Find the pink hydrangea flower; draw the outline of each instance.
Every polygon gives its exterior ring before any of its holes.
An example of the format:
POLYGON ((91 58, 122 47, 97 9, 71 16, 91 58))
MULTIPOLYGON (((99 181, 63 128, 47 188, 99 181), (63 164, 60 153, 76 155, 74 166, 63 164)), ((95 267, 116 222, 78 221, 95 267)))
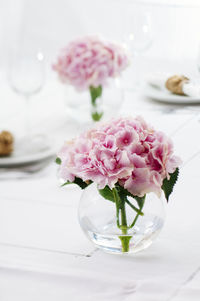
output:
POLYGON ((121 74, 122 71, 127 67, 129 63, 129 59, 125 50, 122 46, 111 42, 104 41, 97 37, 83 37, 69 43, 67 47, 63 49, 58 58, 56 63, 53 65, 53 69, 57 72, 60 79, 63 83, 67 83, 72 85, 78 90, 82 90, 87 89, 91 86, 98 87, 99 85, 104 86, 107 82, 108 77, 115 77, 121 74))
POLYGON ((169 177, 181 163, 180 159, 173 154, 173 145, 171 140, 163 133, 155 130, 144 121, 140 116, 136 118, 121 118, 113 120, 106 124, 101 124, 78 137, 70 142, 65 144, 58 155, 62 161, 60 171, 60 176, 66 181, 73 182, 76 176, 84 181, 92 181, 98 184, 98 188, 102 189, 107 185, 112 189, 117 182, 133 195, 141 197, 150 192, 154 192, 159 195, 161 192, 161 187, 164 179, 169 177))

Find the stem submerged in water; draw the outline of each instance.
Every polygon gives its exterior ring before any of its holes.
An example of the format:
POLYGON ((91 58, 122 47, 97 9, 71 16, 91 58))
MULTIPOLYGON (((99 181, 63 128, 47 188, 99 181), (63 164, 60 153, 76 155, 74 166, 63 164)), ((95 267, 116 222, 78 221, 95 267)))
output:
POLYGON ((120 241, 121 239, 122 248, 122 252, 125 253, 129 252, 129 244, 132 237, 133 236, 119 236, 120 241))
POLYGON ((124 253, 129 252, 129 249, 130 241, 132 237, 131 235, 128 235, 128 230, 132 228, 136 223, 139 216, 142 215, 143 215, 142 210, 144 205, 145 197, 145 196, 141 198, 139 206, 139 209, 136 208, 134 207, 136 206, 132 206, 137 213, 131 225, 129 227, 127 224, 126 209, 126 205, 127 199, 123 197, 120 198, 119 194, 116 188, 113 188, 112 191, 116 207, 117 224, 118 228, 122 231, 122 235, 119 236, 120 241, 121 239, 122 248, 122 252, 124 253), (135 209, 136 209, 138 210, 136 211, 135 209), (119 216, 120 214, 120 218, 119 216))
POLYGON ((122 231, 123 236, 119 236, 120 241, 121 239, 122 248, 122 252, 124 253, 129 251, 129 243, 132 236, 128 236, 128 231, 126 213, 125 203, 124 199, 120 199, 119 195, 116 188, 113 188, 113 194, 116 206, 117 223, 118 229, 119 227, 122 231), (120 225, 119 218, 119 213, 121 213, 121 223, 120 225))
POLYGON ((143 203, 140 208, 139 211, 135 217, 132 223, 129 227, 130 228, 132 228, 135 224, 136 223, 138 218, 141 213, 144 206, 144 204, 145 198, 143 202, 143 203))
POLYGON ((125 206, 125 202, 124 199, 121 203, 121 226, 122 234, 125 236, 119 236, 120 239, 122 244, 122 251, 123 253, 128 252, 129 252, 129 245, 130 239, 133 237, 131 236, 127 236, 127 231, 128 233, 127 229, 128 229, 127 225, 126 210, 125 206))
POLYGON ((102 96, 102 86, 95 87, 91 86, 90 85, 89 91, 90 89, 91 103, 92 107, 92 111, 91 115, 93 120, 95 121, 99 121, 103 115, 103 112, 99 112, 98 104, 97 103, 97 99, 102 96))

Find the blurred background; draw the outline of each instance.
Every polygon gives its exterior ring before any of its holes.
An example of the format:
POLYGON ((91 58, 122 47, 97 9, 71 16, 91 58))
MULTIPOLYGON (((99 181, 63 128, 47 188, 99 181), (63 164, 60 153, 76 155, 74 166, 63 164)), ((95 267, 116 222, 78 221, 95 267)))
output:
POLYGON ((198 7, 199 1, 189 0, 191 1, 175 0, 171 1, 157 0, 136 1, 126 0, 87 0, 83 1, 77 0, 72 1, 68 0, 49 1, 45 0, 38 0, 34 1, 28 0, 0 0, 0 13, 1 25, 0 30, 1 52, 1 70, 6 67, 6 63, 10 53, 14 48, 20 45, 24 47, 41 47, 45 53, 48 62, 51 63, 55 58, 60 48, 67 44, 73 38, 87 34, 100 34, 109 39, 121 41, 127 33, 127 31, 131 31, 131 26, 134 22, 134 15, 137 10, 146 10, 151 13, 153 42, 151 46, 145 54, 145 57, 156 59, 166 59, 182 61, 196 58, 199 44, 199 38, 200 21, 199 16, 200 8, 198 7))
POLYGON ((66 87, 58 81, 57 76, 52 69, 52 65, 55 61, 59 52, 72 39, 86 35, 97 35, 126 44, 131 54, 132 60, 130 68, 124 73, 123 84, 124 90, 135 90, 134 80, 142 82, 148 75, 155 71, 162 72, 181 73, 198 77, 198 60, 200 37, 200 8, 199 1, 189 0, 170 1, 158 0, 135 1, 127 0, 72 0, 14 0, 0 0, 0 84, 1 88, 0 95, 0 129, 9 129, 19 137, 23 135, 26 126, 24 116, 25 104, 22 98, 23 91, 16 91, 15 84, 16 79, 11 71, 13 58, 18 51, 26 54, 34 51, 43 54, 43 74, 37 70, 35 76, 37 80, 36 87, 32 87, 34 91, 30 91, 31 99, 29 103, 31 115, 31 128, 35 131, 51 131, 60 129, 66 121, 65 113, 66 107, 66 87))

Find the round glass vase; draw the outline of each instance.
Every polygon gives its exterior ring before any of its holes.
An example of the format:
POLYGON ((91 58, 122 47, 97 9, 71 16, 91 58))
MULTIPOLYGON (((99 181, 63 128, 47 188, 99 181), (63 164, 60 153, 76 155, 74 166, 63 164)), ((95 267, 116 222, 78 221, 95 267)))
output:
POLYGON ((99 96, 93 102, 91 95, 91 90, 89 89, 85 91, 77 91, 71 86, 67 86, 65 94, 65 102, 66 106, 67 116, 76 122, 80 124, 86 124, 97 121, 101 119, 105 120, 115 116, 118 112, 123 102, 124 95, 123 90, 121 86, 121 82, 119 78, 114 79, 110 79, 107 85, 103 87, 101 92, 99 96), (100 118, 96 120, 92 117, 99 114, 100 118))
MULTIPOLYGON (((136 211, 132 209, 129 205, 125 204, 127 225, 132 225, 134 220, 134 226, 125 232, 117 226, 116 207, 114 202, 104 199, 99 193, 95 184, 90 184, 83 192, 80 200, 78 213, 79 217, 79 222, 84 232, 89 239, 91 241, 100 249, 109 253, 122 254, 136 253, 149 247, 160 232, 164 224, 165 216, 165 201, 166 203, 163 193, 160 198, 155 194, 151 193, 147 194, 144 205, 142 209, 142 215, 138 215, 136 211)), ((130 202, 136 207, 137 203, 133 198, 129 198, 130 202)))

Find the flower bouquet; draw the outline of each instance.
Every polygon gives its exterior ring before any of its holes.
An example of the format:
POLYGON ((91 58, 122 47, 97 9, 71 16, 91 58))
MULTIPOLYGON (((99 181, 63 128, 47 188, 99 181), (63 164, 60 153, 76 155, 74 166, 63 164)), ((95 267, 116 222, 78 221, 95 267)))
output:
POLYGON ((98 109, 98 104, 103 92, 104 87, 108 85, 108 78, 114 78, 120 75, 123 70, 128 66, 129 60, 125 49, 120 45, 102 40, 97 37, 83 37, 69 43, 67 47, 62 50, 56 62, 53 66, 53 68, 58 74, 60 80, 64 83, 70 84, 78 91, 82 91, 89 90, 92 108, 92 119, 95 121, 99 121, 104 113, 98 109))
MULTIPOLYGON (((178 167, 180 163, 180 159, 173 154, 173 146, 171 141, 164 133, 155 130, 144 121, 141 117, 134 118, 125 118, 115 119, 105 124, 100 124, 94 128, 89 130, 75 139, 64 144, 58 155, 57 162, 60 166, 60 177, 64 180, 64 185, 72 183, 77 184, 83 189, 95 183, 97 187, 97 191, 100 196, 114 205, 116 214, 115 219, 116 226, 121 233, 116 236, 120 243, 122 252, 129 252, 130 246, 130 241, 134 234, 131 230, 135 228, 138 219, 142 220, 145 216, 144 210, 146 201, 151 207, 151 200, 147 200, 147 195, 153 193, 160 197, 162 190, 168 202, 168 200, 178 176, 178 167), (135 214, 133 219, 127 219, 127 210, 134 212, 135 214)), ((100 217, 100 210, 98 211, 97 219, 100 217)), ((101 215, 104 216, 104 210, 101 215)))

